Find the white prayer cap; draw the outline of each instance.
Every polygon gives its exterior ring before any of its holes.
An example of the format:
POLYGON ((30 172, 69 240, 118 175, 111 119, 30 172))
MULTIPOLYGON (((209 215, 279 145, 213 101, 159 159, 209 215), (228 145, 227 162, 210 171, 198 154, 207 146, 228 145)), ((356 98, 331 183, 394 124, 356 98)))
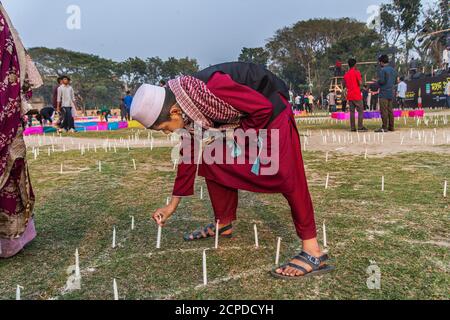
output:
POLYGON ((140 123, 147 128, 153 126, 160 115, 164 104, 166 92, 163 87, 146 84, 143 84, 138 90, 134 96, 132 104, 130 113, 132 118, 140 123))

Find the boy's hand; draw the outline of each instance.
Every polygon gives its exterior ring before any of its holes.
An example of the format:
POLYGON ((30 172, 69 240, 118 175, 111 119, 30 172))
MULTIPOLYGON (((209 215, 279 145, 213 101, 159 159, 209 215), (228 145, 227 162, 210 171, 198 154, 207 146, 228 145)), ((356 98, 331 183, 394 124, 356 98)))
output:
POLYGON ((154 214, 152 216, 153 220, 160 226, 163 227, 167 221, 173 214, 175 211, 172 206, 167 206, 156 210, 154 214))

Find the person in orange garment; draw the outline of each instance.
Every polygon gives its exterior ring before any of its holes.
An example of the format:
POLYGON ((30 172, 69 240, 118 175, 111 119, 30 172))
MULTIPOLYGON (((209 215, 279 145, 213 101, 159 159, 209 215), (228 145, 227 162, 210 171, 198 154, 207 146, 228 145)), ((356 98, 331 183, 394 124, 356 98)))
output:
POLYGON ((238 202, 238 190, 260 193, 282 193, 290 205, 295 229, 302 242, 303 250, 288 263, 278 267, 270 273, 275 277, 285 279, 301 279, 330 272, 335 269, 325 263, 330 259, 321 249, 318 243, 314 211, 307 183, 301 151, 300 139, 291 106, 288 102, 289 92, 284 82, 263 67, 255 64, 235 62, 222 64, 210 67, 193 76, 185 76, 169 81, 165 88, 145 84, 140 87, 134 98, 131 110, 132 117, 147 128, 168 133, 183 131, 181 159, 171 201, 168 205, 157 210, 152 217, 162 227, 174 213, 182 198, 194 195, 196 174, 205 178, 215 216, 215 222, 219 222, 219 231, 213 223, 204 228, 185 235, 186 242, 214 237, 217 231, 221 237, 232 237, 238 202), (198 140, 192 139, 196 127, 200 129, 203 138, 205 132, 213 133, 213 142, 201 147, 197 153, 190 147, 198 140), (245 161, 208 161, 206 154, 219 158, 223 150, 223 158, 245 161), (250 136, 254 133, 253 138, 239 139, 242 134, 250 136), (257 152, 250 151, 256 145, 257 152))

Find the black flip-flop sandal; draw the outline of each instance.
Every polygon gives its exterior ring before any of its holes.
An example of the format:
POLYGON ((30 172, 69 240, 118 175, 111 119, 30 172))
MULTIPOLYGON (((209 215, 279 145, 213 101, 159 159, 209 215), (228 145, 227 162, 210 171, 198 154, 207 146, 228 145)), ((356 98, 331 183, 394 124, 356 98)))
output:
MULTIPOLYGON (((204 228, 199 230, 194 231, 193 233, 185 234, 183 239, 187 242, 202 240, 203 240, 215 237, 216 227, 214 224, 210 224, 204 228), (215 235, 211 235, 209 231, 212 231, 215 235)), ((219 230, 219 236, 222 238, 226 238, 230 239, 234 236, 231 234, 227 235, 223 235, 223 233, 232 229, 232 224, 229 225, 220 229, 219 230)))
POLYGON ((319 258, 316 258, 310 255, 305 252, 301 252, 298 256, 296 256, 291 260, 299 260, 311 266, 312 270, 309 272, 303 267, 299 265, 293 263, 289 263, 276 268, 271 271, 271 275, 277 279, 290 280, 299 280, 309 278, 326 274, 331 272, 335 270, 335 267, 324 264, 323 263, 330 260, 329 256, 326 254, 319 258), (287 267, 291 267, 304 273, 300 276, 286 276, 282 274, 277 273, 276 270, 280 269, 286 269, 287 267))

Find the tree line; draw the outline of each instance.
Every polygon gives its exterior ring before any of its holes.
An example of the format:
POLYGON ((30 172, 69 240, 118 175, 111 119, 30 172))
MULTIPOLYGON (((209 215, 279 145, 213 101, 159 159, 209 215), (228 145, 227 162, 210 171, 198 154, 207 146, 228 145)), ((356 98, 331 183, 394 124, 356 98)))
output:
MULTIPOLYGON (((449 0, 440 0, 425 8, 420 0, 393 0, 381 6, 379 15, 374 17, 372 25, 348 18, 334 19, 312 19, 298 22, 280 29, 267 41, 264 47, 254 48, 243 48, 237 60, 264 65, 287 82, 294 91, 307 90, 312 86, 316 94, 327 91, 331 75, 330 68, 338 60, 345 62, 348 58, 353 57, 360 61, 376 62, 378 56, 384 53, 390 53, 396 60, 396 66, 401 74, 407 74, 410 57, 417 57, 421 65, 428 70, 441 64, 443 51, 447 41, 445 33, 434 34, 434 32, 449 28, 449 0)), ((172 57, 165 60, 158 57, 143 59, 137 57, 121 62, 116 62, 93 55, 60 49, 32 48, 30 53, 44 77, 45 85, 39 92, 48 102, 57 76, 63 74, 71 76, 80 101, 88 109, 104 105, 117 106, 121 96, 126 89, 134 90, 140 83, 155 83, 182 75, 189 75, 199 71, 199 65, 196 59, 187 57, 179 59, 172 57)), ((360 66, 365 79, 370 80, 376 76, 376 65, 360 66)))
POLYGON ((46 104, 50 104, 52 100, 52 95, 58 76, 67 75, 71 78, 77 97, 78 106, 83 109, 95 109, 103 106, 116 107, 120 104, 120 99, 127 90, 134 91, 141 83, 151 83, 156 84, 161 80, 171 79, 180 75, 193 74, 199 70, 199 65, 196 59, 171 57, 166 60, 156 57, 142 59, 137 57, 128 59, 122 62, 118 62, 95 55, 71 51, 62 48, 52 49, 41 47, 29 49, 29 52, 36 64, 44 80, 44 86, 37 90, 34 94, 43 97, 46 104))

